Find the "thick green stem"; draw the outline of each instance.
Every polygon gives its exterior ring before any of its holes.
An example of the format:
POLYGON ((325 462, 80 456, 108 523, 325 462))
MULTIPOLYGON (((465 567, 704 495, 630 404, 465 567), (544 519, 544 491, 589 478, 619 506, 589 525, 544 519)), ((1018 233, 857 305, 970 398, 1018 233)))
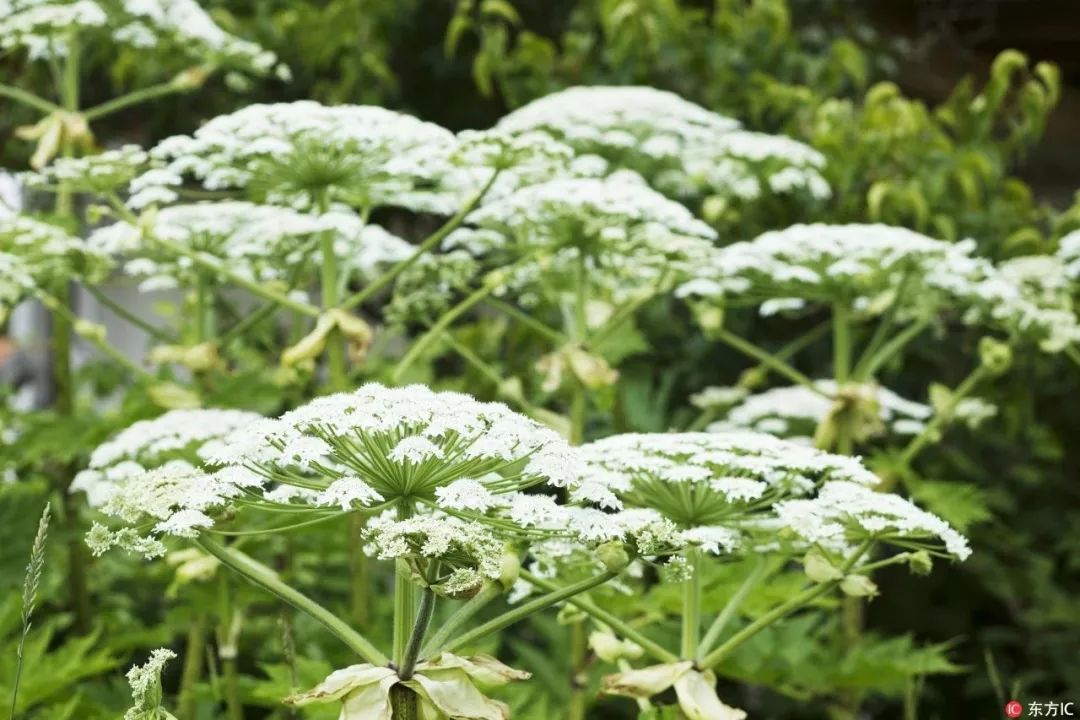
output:
MULTIPOLYGON (((64 508, 63 519, 64 529, 72 535, 68 545, 68 588, 70 605, 75 617, 74 628, 79 633, 89 632, 91 625, 91 607, 86 575, 86 569, 89 563, 86 546, 78 536, 80 509, 79 501, 68 490, 74 475, 74 467, 65 467, 60 470, 60 476, 57 488, 62 495, 64 508)), ((65 280, 59 283, 53 293, 63 312, 52 311, 52 369, 55 394, 55 409, 60 416, 72 416, 75 409, 75 392, 71 361, 73 332, 70 283, 65 280)), ((79 47, 77 35, 73 30, 67 35, 68 51, 65 57, 62 83, 59 92, 64 110, 77 113, 79 104, 78 76, 79 68, 79 47)), ((62 182, 55 201, 55 213, 65 217, 72 215, 72 193, 62 182)), ((70 157, 75 153, 70 139, 61 144, 61 155, 70 157)))
POLYGON ((702 591, 702 576, 704 568, 701 550, 697 548, 689 548, 686 552, 687 568, 689 575, 682 583, 681 657, 685 659, 693 659, 697 655, 700 638, 702 591))
POLYGON ((569 629, 570 633, 571 668, 569 701, 568 705, 567 720, 585 720, 587 711, 588 700, 587 696, 588 674, 588 647, 587 628, 584 619, 572 623, 569 629))
MULTIPOLYGON (((418 587, 413 580, 410 565, 404 560, 400 559, 396 561, 394 583, 393 663, 399 668, 404 664, 418 613, 417 600, 418 587)), ((405 520, 413 515, 414 509, 410 501, 403 501, 398 508, 398 520, 405 520)))
POLYGON ((456 638, 447 643, 443 649, 450 652, 477 641, 490 634, 503 629, 523 619, 600 585, 617 576, 618 572, 607 571, 596 576, 578 582, 524 603, 456 638))
MULTIPOLYGON (((319 239, 321 259, 321 288, 323 309, 329 309, 338 305, 338 277, 337 260, 334 249, 334 240, 332 232, 323 232, 319 239)), ((339 329, 335 327, 328 333, 326 349, 330 388, 336 392, 345 390, 348 385, 348 380, 343 337, 339 329)))
POLYGON ((417 586, 412 579, 410 568, 404 560, 398 560, 395 568, 394 603, 393 653, 393 661, 399 668, 404 661, 417 614, 417 586))
POLYGON ((218 558, 225 565, 251 582, 261 587, 319 622, 332 634, 369 663, 381 666, 388 665, 390 660, 369 641, 318 603, 281 581, 272 570, 234 548, 228 548, 203 535, 194 543, 208 553, 218 558))
POLYGON ((838 385, 842 385, 848 381, 850 373, 852 349, 851 344, 850 310, 844 301, 833 304, 833 344, 834 378, 838 385))
POLYGON ((814 384, 813 380, 776 356, 764 350, 723 328, 718 328, 711 331, 712 336, 746 355, 755 359, 778 374, 820 395, 829 396, 814 384))
POLYGON ((973 391, 982 380, 989 375, 989 369, 981 364, 968 375, 952 393, 946 406, 938 410, 920 433, 910 441, 901 453, 900 458, 904 466, 910 466, 916 457, 936 436, 938 432, 946 423, 951 421, 952 416, 960 402, 973 391))
POLYGON ((189 627, 184 653, 184 659, 178 701, 179 718, 196 718, 196 695, 197 685, 201 677, 203 668, 203 658, 206 646, 206 635, 208 623, 206 615, 198 615, 189 627))
POLYGON ((424 639, 432 618, 435 604, 435 593, 429 588, 424 588, 421 593, 421 598, 414 625, 402 660, 398 667, 398 675, 403 681, 411 678, 414 672, 416 664, 419 658, 424 639))
MULTIPOLYGON (((567 602, 608 626, 615 632, 625 638, 634 642, 656 660, 666 663, 677 662, 679 657, 651 639, 618 617, 594 604, 583 595, 567 597, 567 602)), ((561 590, 559 586, 552 582, 523 571, 520 576, 533 585, 552 593, 561 590)))
POLYGON ((349 530, 349 543, 348 548, 349 556, 350 590, 351 595, 350 602, 353 621, 358 627, 367 628, 371 621, 371 601, 370 564, 367 556, 359 549, 363 547, 364 539, 363 537, 367 521, 367 516, 362 514, 351 515, 348 522, 349 530))
POLYGON ((218 656, 221 662, 223 689, 227 720, 243 720, 243 706, 239 691, 238 658, 238 643, 242 614, 234 607, 230 576, 221 573, 218 578, 219 600, 217 623, 217 640, 218 656))
POLYGON ((836 587, 842 579, 870 548, 873 542, 868 540, 863 543, 841 567, 841 578, 813 585, 779 605, 745 627, 703 658, 700 663, 702 668, 711 669, 716 667, 738 647, 761 631, 798 609, 808 604, 836 587))
POLYGON ((419 699, 415 692, 406 686, 399 684, 392 687, 390 695, 391 705, 391 717, 395 720, 420 720, 419 711, 419 699))
POLYGON ((696 657, 698 661, 707 656, 727 626, 741 607, 749 595, 760 583, 765 576, 769 564, 763 559, 759 559, 754 568, 721 610, 709 628, 698 649, 696 657))

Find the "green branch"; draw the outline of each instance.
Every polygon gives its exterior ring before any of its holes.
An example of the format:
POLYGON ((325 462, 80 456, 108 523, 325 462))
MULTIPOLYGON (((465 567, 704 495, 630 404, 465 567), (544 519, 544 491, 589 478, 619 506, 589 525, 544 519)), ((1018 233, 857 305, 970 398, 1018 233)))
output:
MULTIPOLYGON (((657 661, 668 663, 677 662, 680 658, 643 634, 638 630, 610 612, 599 607, 582 595, 567 598, 568 603, 608 626, 616 633, 634 642, 657 661)), ((550 592, 559 591, 559 586, 554 583, 523 571, 520 576, 531 584, 550 592)))
POLYGON ((391 283, 395 278, 414 264, 425 254, 434 248, 446 237, 461 225, 467 215, 477 207, 494 183, 500 172, 496 171, 485 185, 452 217, 437 230, 420 244, 412 255, 399 263, 361 290, 345 300, 340 306, 344 309, 351 309, 361 304, 377 292, 391 283))
POLYGON ((222 563, 248 580, 313 618, 366 661, 376 666, 388 666, 390 661, 369 641, 318 603, 281 581, 273 571, 245 554, 233 548, 228 548, 204 536, 195 540, 195 544, 203 550, 219 559, 222 563))
POLYGON ((606 571, 598 575, 575 583, 524 603, 493 619, 461 635, 445 644, 441 649, 450 652, 477 641, 490 634, 503 629, 523 619, 539 612, 551 606, 594 588, 618 576, 618 572, 606 571))

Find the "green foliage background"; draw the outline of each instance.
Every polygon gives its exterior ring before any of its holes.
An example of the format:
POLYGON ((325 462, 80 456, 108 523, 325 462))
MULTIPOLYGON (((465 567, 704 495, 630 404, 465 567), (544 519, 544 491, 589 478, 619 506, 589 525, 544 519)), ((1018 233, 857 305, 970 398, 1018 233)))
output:
MULTIPOLYGON (((1010 52, 999 56, 986 83, 965 80, 937 107, 909 98, 894 83, 904 44, 877 35, 851 2, 799 0, 680 2, 676 0, 220 0, 208 4, 224 28, 276 50, 295 73, 291 83, 215 78, 209 88, 121 114, 98 132, 99 140, 152 142, 245 102, 312 98, 327 102, 373 103, 403 109, 453 129, 488 126, 507 110, 553 90, 576 84, 649 84, 743 120, 750 129, 788 133, 825 153, 834 198, 815 208, 741 207, 706 201, 700 210, 731 242, 798 221, 878 221, 907 226, 947 240, 974 237, 994 259, 1050 250, 1064 232, 1080 227, 1080 206, 1054 210, 1014 175, 1058 99, 1056 68, 1010 52)), ((1006 695, 1080 700, 1080 500, 1077 396, 1080 370, 1063 357, 1029 356, 992 389, 1002 412, 977 433, 957 431, 922 464, 923 477, 912 480, 918 500, 969 533, 976 553, 967 564, 917 580, 901 570, 882 575, 882 595, 870 607, 870 633, 856 654, 836 664, 811 639, 824 629, 796 620, 763 635, 731 660, 732 701, 768 718, 820 718, 826 712, 813 696, 847 688, 874 688, 873 717, 900 717, 900 697, 919 689, 921 718, 994 717, 1006 695)), ((36 668, 22 689, 21 707, 43 718, 117 717, 127 698, 120 672, 152 645, 180 645, 198 607, 214 608, 213 590, 191 586, 183 603, 162 596, 169 570, 144 566, 134 587, 129 560, 105 557, 90 568, 98 628, 84 639, 70 633, 57 573, 46 574, 46 618, 37 624, 27 663, 36 668)), ((615 403, 617 430, 660 430, 682 421, 688 393, 707 384, 726 384, 746 366, 741 359, 691 338, 688 320, 657 304, 630 345, 615 403)), ((276 702, 294 686, 311 684, 342 663, 342 655, 296 618, 296 667, 282 661, 280 614, 266 598, 246 589, 245 653, 241 665, 245 698, 274 717, 290 717, 276 702)), ((46 486, 33 477, 0 488, 0 698, 5 698, 17 634, 19 583, 46 486)), ((546 616, 512 632, 503 649, 536 674, 537 681, 513 699, 520 718, 554 718, 563 704, 567 633, 546 616)), ((152 411, 131 399, 105 417, 37 418, 16 451, 26 467, 75 461, 109 433, 152 411)), ((951 386, 965 374, 975 337, 961 348, 929 340, 887 373, 899 393, 929 375, 951 386)), ((161 73, 131 55, 94 68, 96 80, 84 89, 91 104, 161 73)), ((6 167, 23 167, 27 148, 10 140, 12 129, 28 119, 14 109, 0 118, 0 140, 6 167)), ((250 407, 260 378, 241 377, 218 389, 221 403, 250 407)), ((0 59, 0 69, 29 87, 45 81, 10 59, 0 59)), ((728 594, 738 567, 708 578, 709 593, 728 594)), ((301 564, 296 581, 333 591, 334 578, 315 576, 301 564)), ((627 704, 604 701, 594 717, 630 717, 627 704)), ((52 537, 50 567, 63 567, 66 536, 52 537)), ((205 684, 199 718, 213 717, 214 685, 205 684)), ((314 530, 296 541, 315 556, 323 538, 314 530)), ((461 339, 496 344, 487 331, 465 328, 461 339)), ((86 370, 105 391, 116 379, 93 367, 86 370)), ((751 330, 758 343, 775 346, 786 340, 751 330)), ((816 377, 811 352, 800 369, 816 377)), ((648 602, 664 608, 664 587, 648 602)), ((889 457, 871 459, 888 472, 889 457)))

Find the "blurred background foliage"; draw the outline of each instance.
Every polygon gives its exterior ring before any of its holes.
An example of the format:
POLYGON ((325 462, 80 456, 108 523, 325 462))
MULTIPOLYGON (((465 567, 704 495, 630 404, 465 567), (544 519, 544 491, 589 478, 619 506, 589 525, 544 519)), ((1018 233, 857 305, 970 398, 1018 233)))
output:
MULTIPOLYGON (((700 210, 731 242, 795 222, 888 222, 949 239, 972 237, 995 259, 1052 250, 1059 236, 1080 226, 1080 204, 1071 197, 1080 180, 1075 117, 1077 49, 1048 44, 1043 58, 1037 35, 1018 35, 1016 12, 1043 17, 1047 25, 1080 21, 1076 8, 1055 17, 1057 4, 928 0, 888 3, 820 0, 213 0, 206 3, 222 27, 274 49, 293 71, 291 82, 214 76, 203 90, 119 114, 96 131, 102 146, 131 141, 147 144, 249 102, 312 98, 329 103, 371 103, 402 109, 454 129, 489 126, 508 110, 554 90, 577 84, 644 84, 664 88, 743 121, 749 129, 790 134, 826 154, 833 199, 812 208, 766 208, 744 218, 739 208, 707 203, 700 210), (1003 49, 1019 36, 1031 44, 1024 53, 1003 49)), ((1080 483, 1079 412, 1080 370, 1063 357, 1020 357, 1017 369, 992 387, 1000 415, 975 433, 956 432, 923 463, 920 502, 966 528, 977 551, 969 563, 915 582, 904 570, 882 575, 883 593, 870 607, 870 632, 854 657, 826 661, 808 638, 825 630, 792 622, 765 634, 734 657, 727 676, 754 681, 733 691, 732 701, 770 718, 821 718, 814 694, 834 688, 872 688, 879 694, 867 707, 872 717, 900 717, 900 697, 917 692, 920 718, 983 717, 1020 688, 1030 697, 1080 699, 1080 483)), ((49 718, 108 716, 127 694, 117 670, 131 664, 133 648, 180 642, 194 606, 213 608, 212 591, 200 586, 178 592, 209 593, 206 603, 176 603, 156 591, 172 582, 170 572, 142 569, 147 587, 132 589, 122 557, 97 561, 90 581, 110 635, 58 640, 70 619, 59 614, 38 628, 30 662, 52 672, 24 688, 21 703, 49 718), (110 679, 78 684, 92 674, 110 679)), ((746 364, 697 338, 675 307, 658 301, 645 314, 613 400, 616 429, 660 430, 680 423, 689 393, 708 384, 728 384, 746 364)), ((341 662, 341 653, 308 641, 293 650, 296 663, 281 662, 283 637, 310 637, 253 591, 251 621, 244 629, 245 643, 264 650, 243 660, 245 698, 270 709, 291 688, 312 683, 341 662)), ((0 486, 0 582, 9 601, 0 605, 0 678, 6 677, 17 635, 17 592, 44 485, 30 481, 0 486)), ((538 676, 513 699, 520 719, 557 717, 563 702, 567 636, 548 616, 512 633, 505 649, 538 676)), ((38 418, 22 437, 21 460, 79 461, 76 453, 152 410, 123 403, 102 418, 38 418)), ((902 393, 929 375, 952 385, 965 374, 973 347, 929 340, 888 373, 890 387, 902 393)), ((133 53, 94 64, 83 89, 88 105, 180 68, 155 68, 133 53)), ((7 104, 0 120, 0 153, 5 167, 24 168, 28 149, 12 132, 30 119, 7 104)), ((25 87, 46 88, 46 80, 13 56, 0 58, 0 73, 25 87)), ((243 377, 221 390, 223 404, 249 406, 256 378, 243 377)), ((467 343, 517 342, 491 327, 462 327, 457 333, 467 343)), ((726 593, 740 569, 730 568, 707 580, 711 592, 726 593)), ((210 682, 197 717, 210 718, 216 690, 210 682)), ((616 701, 603 702, 594 717, 625 717, 616 701)), ((779 345, 786 339, 747 329, 761 345, 779 345)), ((105 395, 113 377, 88 365, 105 395)), ((825 367, 814 367, 812 351, 801 369, 814 376, 825 367)), ((317 531, 295 542, 321 547, 317 531)), ((57 536, 51 552, 61 555, 67 538, 57 536)), ((329 577, 301 577, 301 583, 333 583, 329 577)), ((62 589, 46 586, 42 595, 56 600, 62 589)), ((886 473, 889 457, 872 459, 886 473)), ((658 586, 657 608, 670 587, 658 586)))

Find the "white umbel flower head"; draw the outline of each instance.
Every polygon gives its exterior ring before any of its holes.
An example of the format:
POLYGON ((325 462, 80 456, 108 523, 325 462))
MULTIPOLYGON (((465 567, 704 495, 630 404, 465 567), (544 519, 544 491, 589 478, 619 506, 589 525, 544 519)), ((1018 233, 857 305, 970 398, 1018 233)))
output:
POLYGON ((25 47, 33 59, 44 59, 67 55, 66 36, 73 31, 80 33, 84 42, 92 41, 130 46, 145 54, 154 53, 166 61, 181 57, 263 75, 276 69, 280 75, 288 70, 278 65, 275 55, 256 44, 225 32, 195 0, 1 0, 0 5, 0 48, 25 47))
POLYGON ((0 215, 0 305, 0 319, 4 314, 5 307, 9 308, 35 288, 46 288, 71 279, 99 280, 106 274, 109 266, 109 258, 91 247, 80 238, 70 234, 60 227, 22 215, 0 215))
POLYGON ((785 500, 776 505, 777 526, 792 531, 809 543, 840 551, 866 539, 875 538, 887 543, 894 540, 906 546, 926 544, 931 549, 943 548, 944 553, 963 561, 971 554, 967 540, 941 518, 922 510, 909 501, 894 494, 877 492, 855 483, 837 480, 826 483, 815 498, 785 500))
POLYGON ((656 512, 683 532, 683 541, 700 544, 713 550, 734 548, 739 542, 739 527, 749 519, 768 512, 769 507, 779 499, 804 495, 826 479, 839 479, 862 485, 874 485, 879 480, 855 458, 834 455, 768 435, 749 432, 718 433, 630 434, 607 438, 582 446, 582 457, 591 467, 577 494, 591 500, 607 491, 627 508, 656 512))
POLYGON ((676 293, 700 303, 759 307, 762 315, 839 303, 849 305, 857 319, 870 319, 896 303, 896 318, 902 322, 956 313, 963 322, 1008 334, 1013 340, 1033 342, 1047 352, 1059 351, 1080 338, 1080 330, 1064 289, 1064 269, 1051 257, 1017 259, 997 265, 974 254, 975 241, 944 242, 901 227, 858 224, 841 225, 811 224, 767 232, 748 242, 737 243, 718 250, 676 293))
POLYGON ((72 491, 86 492, 91 507, 98 507, 123 488, 124 482, 138 476, 143 471, 163 466, 171 461, 185 461, 190 466, 201 462, 210 453, 218 452, 221 440, 239 428, 261 419, 257 413, 230 409, 180 409, 170 411, 154 419, 138 421, 96 448, 91 455, 88 469, 79 473, 72 485, 72 491))
POLYGON ((309 280, 321 262, 320 233, 332 233, 334 254, 340 259, 339 266, 359 277, 367 276, 380 266, 403 260, 415 251, 409 243, 377 226, 367 224, 351 211, 337 209, 317 216, 286 208, 240 201, 223 201, 166 207, 148 216, 146 228, 120 222, 93 231, 86 242, 101 253, 128 257, 123 269, 127 274, 141 278, 144 290, 190 285, 197 277, 190 260, 162 250, 155 242, 144 238, 143 233, 153 233, 157 238, 215 256, 233 273, 260 282, 293 280, 294 268, 309 267, 313 271, 295 278, 297 286, 309 280))
POLYGON ((681 205, 652 190, 634 173, 626 171, 604 178, 562 178, 526 187, 503 198, 495 199, 470 214, 465 221, 471 225, 448 236, 445 247, 462 248, 496 267, 501 267, 505 289, 564 293, 583 255, 593 296, 607 294, 616 302, 665 278, 668 284, 684 276, 691 266, 703 263, 711 253, 716 233, 681 205))
POLYGON ((353 392, 320 397, 276 419, 240 428, 210 459, 228 466, 250 466, 273 483, 309 485, 349 474, 363 479, 387 501, 399 499, 434 502, 437 490, 465 478, 476 478, 495 494, 514 492, 540 482, 561 488, 577 482, 576 467, 566 459, 573 453, 558 434, 498 403, 482 403, 467 395, 451 392, 436 392, 418 385, 394 389, 370 383, 353 392), (300 456, 295 447, 319 446, 300 456))
POLYGON ((741 130, 738 121, 713 112, 669 92, 642 86, 616 87, 610 86, 572 87, 535 100, 501 119, 496 129, 509 133, 544 132, 572 147, 583 161, 574 170, 598 176, 625 169, 641 173, 653 186, 671 196, 710 193, 751 201, 766 191, 782 195, 801 188, 815 197, 828 197, 832 192, 820 171, 825 165, 824 157, 813 148, 790 138, 741 130))
MULTIPOLYGON (((446 170, 446 158, 456 142, 452 133, 436 125, 382 107, 349 105, 325 106, 313 101, 299 101, 291 103, 255 104, 209 121, 192 135, 168 138, 152 149, 151 155, 176 175, 193 177, 209 190, 244 190, 272 203, 307 209, 318 205, 322 198, 370 208, 386 205, 441 212, 448 210, 444 191, 429 189, 433 173, 446 170)), ((449 204, 457 205, 456 195, 449 204)))

